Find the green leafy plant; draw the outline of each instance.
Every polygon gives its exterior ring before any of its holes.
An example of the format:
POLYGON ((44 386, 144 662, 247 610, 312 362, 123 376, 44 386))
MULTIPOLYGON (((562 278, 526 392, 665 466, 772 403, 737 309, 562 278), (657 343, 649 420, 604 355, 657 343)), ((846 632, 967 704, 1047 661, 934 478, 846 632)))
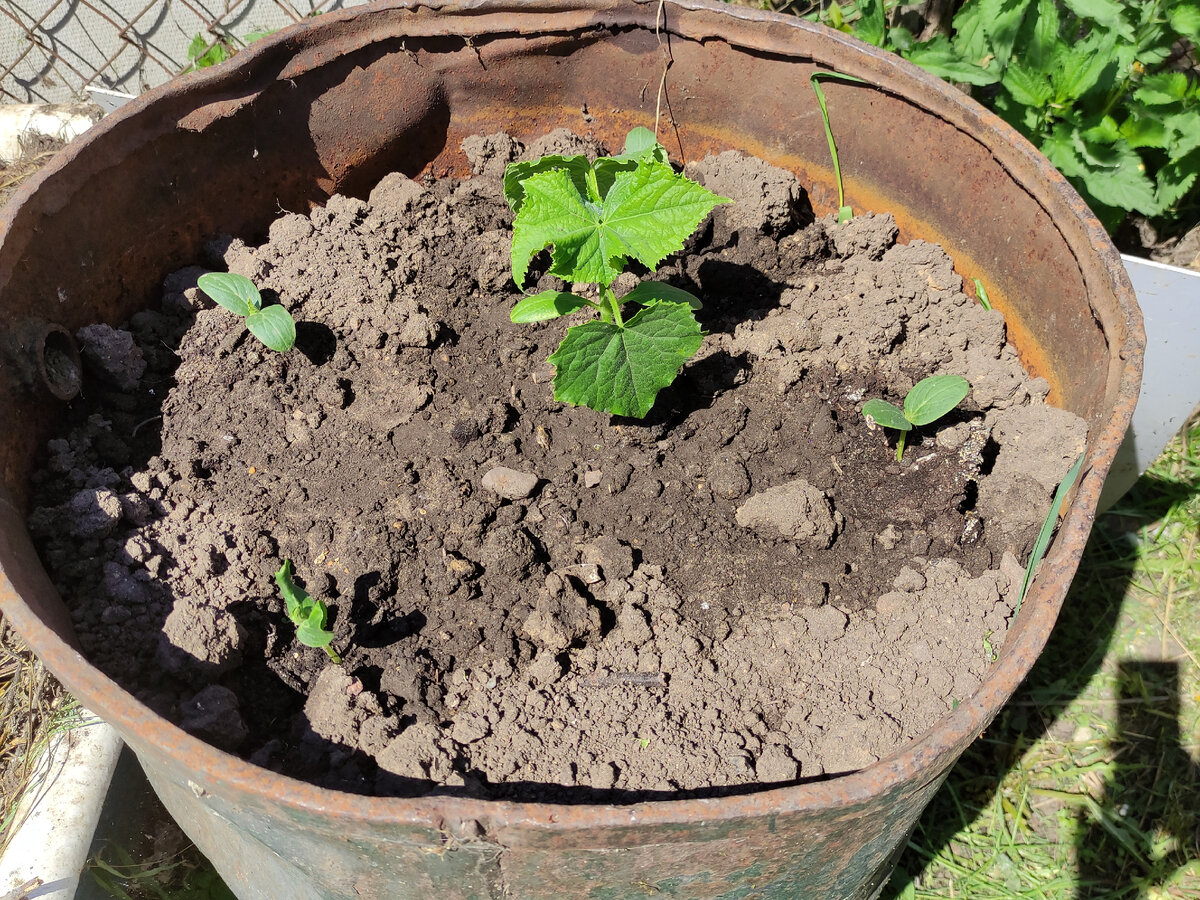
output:
POLYGON ((837 80, 849 83, 866 84, 863 80, 856 77, 828 71, 817 71, 810 76, 810 83, 817 98, 823 122, 824 130, 831 156, 838 193, 838 207, 837 222, 842 225, 854 216, 851 207, 845 204, 843 181, 838 153, 828 114, 827 102, 819 81, 826 80, 837 80))
MULTIPOLYGON (((233 45, 237 39, 231 35, 219 35, 211 44, 204 32, 199 32, 194 35, 187 52, 189 64, 182 72, 189 72, 223 63, 237 53, 239 49, 233 45)), ((255 30, 246 34, 241 42, 244 47, 273 33, 279 29, 255 30)))
POLYGON ((1179 63, 1181 47, 1200 45, 1200 1, 1182 0, 966 0, 956 12, 949 32, 920 42, 905 27, 887 24, 900 4, 878 0, 854 0, 846 5, 831 4, 824 20, 871 43, 899 53, 937 76, 977 88, 976 96, 1026 136, 1071 181, 1111 232, 1132 212, 1171 223, 1195 207, 1200 173, 1200 79, 1179 63))
POLYGON ((514 281, 523 288, 532 256, 552 245, 550 273, 566 280, 598 285, 597 301, 570 292, 549 290, 521 299, 509 313, 513 323, 541 322, 586 309, 596 310, 598 319, 572 327, 548 361, 555 365, 554 398, 618 415, 642 417, 649 411, 659 391, 673 382, 680 367, 698 351, 704 335, 693 313, 702 303, 687 291, 660 282, 646 281, 618 299, 611 286, 632 258, 653 270, 666 255, 677 250, 716 204, 730 202, 675 172, 667 161, 666 151, 647 128, 635 128, 628 136, 623 154, 590 162, 583 156, 550 156, 509 165, 504 178, 504 193, 515 214, 511 258, 514 281), (621 312, 627 302, 643 307, 627 321, 621 312))
POLYGON ((220 36, 211 44, 203 33, 199 32, 194 35, 187 52, 187 57, 190 63, 185 72, 213 66, 222 63, 231 57, 236 51, 226 38, 220 36))
POLYGON ((897 462, 902 459, 907 432, 914 427, 919 427, 936 421, 955 407, 964 399, 971 389, 967 379, 957 375, 934 375, 920 380, 906 395, 902 409, 882 399, 872 399, 863 404, 862 412, 868 420, 884 427, 899 430, 896 456, 897 462))
POLYGON ((248 330, 268 347, 279 352, 285 352, 294 346, 296 335, 295 324, 289 312, 280 305, 264 306, 259 290, 249 278, 231 273, 206 273, 198 278, 198 285, 210 298, 223 307, 245 318, 248 330))
POLYGON ((332 649, 331 644, 334 634, 326 629, 327 613, 326 605, 321 601, 313 598, 305 591, 294 583, 292 576, 292 562, 286 558, 275 575, 275 579, 284 598, 287 615, 296 627, 296 636, 299 641, 307 646, 323 649, 335 664, 341 664, 341 657, 332 649))

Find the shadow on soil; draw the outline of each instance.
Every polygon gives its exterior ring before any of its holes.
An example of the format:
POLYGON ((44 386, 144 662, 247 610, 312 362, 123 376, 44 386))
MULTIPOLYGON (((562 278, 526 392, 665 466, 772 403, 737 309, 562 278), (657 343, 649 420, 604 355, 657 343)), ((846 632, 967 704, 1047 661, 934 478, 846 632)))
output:
MULTIPOLYGON (((922 816, 880 900, 906 900, 931 860, 990 807, 999 785, 1033 744, 1048 734, 1070 741, 1077 725, 1064 714, 1100 670, 1116 631, 1122 603, 1134 569, 1129 533, 1166 515, 1171 507, 1196 493, 1196 486, 1143 477, 1117 509, 1098 518, 1058 622, 1037 665, 982 738, 964 754, 922 816)), ((1116 776, 1105 783, 1099 801, 1089 799, 1077 812, 1077 884, 1071 900, 1142 900, 1200 852, 1200 766, 1182 747, 1179 726, 1179 666, 1175 662, 1123 659, 1118 664, 1118 716, 1106 749, 1117 759, 1116 776), (1169 838, 1175 839, 1175 849, 1163 852, 1169 838)))

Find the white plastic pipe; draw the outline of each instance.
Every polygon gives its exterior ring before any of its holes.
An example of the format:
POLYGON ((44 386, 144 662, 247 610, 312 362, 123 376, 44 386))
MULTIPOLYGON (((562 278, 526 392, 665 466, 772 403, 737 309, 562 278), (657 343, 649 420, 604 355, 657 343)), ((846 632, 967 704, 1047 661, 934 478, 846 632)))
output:
POLYGON ((0 162, 11 162, 21 158, 24 147, 38 138, 52 138, 67 142, 88 130, 101 117, 96 107, 83 104, 52 105, 48 104, 14 104, 0 106, 0 162))
POLYGON ((1145 365, 1139 399, 1130 427, 1118 452, 1101 493, 1098 513, 1106 510, 1128 490, 1162 452, 1200 403, 1200 273, 1123 254, 1123 259, 1144 316, 1146 337, 1145 365))
POLYGON ((83 723, 54 737, 39 760, 33 779, 18 805, 13 835, 0 860, 0 897, 26 884, 35 884, 25 896, 39 900, 73 900, 123 742, 114 730, 85 709, 83 723))

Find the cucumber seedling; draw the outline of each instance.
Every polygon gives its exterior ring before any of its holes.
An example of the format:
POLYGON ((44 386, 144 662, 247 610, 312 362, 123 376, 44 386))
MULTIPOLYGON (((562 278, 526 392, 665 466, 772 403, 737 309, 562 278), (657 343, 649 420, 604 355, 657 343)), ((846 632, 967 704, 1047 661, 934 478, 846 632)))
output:
POLYGON ((644 417, 660 390, 673 382, 681 366, 697 352, 705 335, 694 315, 701 302, 687 291, 660 282, 646 281, 618 299, 611 286, 632 258, 653 270, 668 253, 676 252, 715 205, 730 202, 674 171, 668 162, 666 152, 647 128, 636 128, 628 135, 623 153, 589 162, 585 156, 548 156, 507 166, 503 192, 515 213, 511 258, 514 281, 523 289, 531 257, 552 245, 550 273, 570 282, 597 284, 599 299, 595 301, 571 292, 548 290, 520 300, 509 313, 513 323, 541 322, 586 309, 596 310, 598 318, 571 328, 549 360, 555 366, 554 399, 622 416, 644 417), (643 307, 626 321, 621 312, 627 302, 643 307))
POLYGON ((898 462, 902 459, 907 432, 913 428, 932 423, 953 409, 966 397, 970 390, 970 384, 964 377, 956 375, 933 375, 920 380, 906 395, 902 409, 882 399, 872 399, 863 404, 862 412, 869 422, 899 431, 896 458, 898 462))
POLYGON ((331 644, 334 634, 325 628, 327 619, 327 607, 323 602, 312 597, 292 580, 292 564, 290 559, 285 559, 279 570, 275 574, 275 579, 284 598, 287 615, 296 628, 296 637, 304 645, 324 650, 334 663, 340 665, 342 661, 338 653, 332 649, 331 644))
POLYGON ((278 352, 285 352, 294 346, 296 335, 295 324, 289 312, 281 304, 264 307, 260 291, 248 277, 232 273, 206 273, 198 278, 198 286, 215 302, 245 319, 248 330, 269 348, 278 352))

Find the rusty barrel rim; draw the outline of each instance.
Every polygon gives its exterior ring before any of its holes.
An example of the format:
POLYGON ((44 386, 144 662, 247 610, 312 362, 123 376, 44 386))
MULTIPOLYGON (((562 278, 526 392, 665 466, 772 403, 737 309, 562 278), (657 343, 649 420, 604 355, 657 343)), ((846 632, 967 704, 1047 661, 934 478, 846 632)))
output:
MULTIPOLYGON (((1071 245, 1090 244, 1098 267, 1092 275, 1110 286, 1128 328, 1117 353, 1125 363, 1111 416, 1100 434, 1089 441, 1088 460, 1056 537, 1002 653, 980 689, 934 727, 892 755, 864 769, 818 781, 714 799, 657 800, 621 806, 523 803, 436 796, 413 798, 372 797, 325 789, 261 768, 200 741, 149 710, 87 662, 19 598, 9 573, 0 572, 0 606, 33 648, 84 702, 133 738, 135 749, 182 761, 195 773, 197 793, 244 794, 330 819, 440 827, 448 818, 476 819, 489 825, 563 831, 734 819, 859 805, 894 787, 937 780, 988 724, 1028 673, 1045 644, 1087 540, 1103 480, 1127 428, 1138 393, 1144 335, 1134 294, 1116 251, 1103 228, 1066 180, 1015 130, 941 80, 881 50, 798 18, 700 0, 666 0, 666 28, 674 28, 679 14, 704 14, 703 24, 686 23, 736 46, 801 59, 787 39, 794 29, 816 34, 845 52, 845 71, 889 78, 888 90, 936 116, 949 114, 987 129, 1017 163, 1047 192, 1040 200, 1079 232, 1071 245)), ((463 24, 478 14, 512 14, 541 28, 514 26, 517 33, 579 30, 591 23, 620 21, 635 27, 654 28, 660 0, 531 0, 524 2, 385 0, 370 6, 335 12, 267 37, 222 66, 186 75, 131 102, 78 140, 15 194, 0 215, 0 241, 6 236, 15 211, 48 178, 84 153, 97 135, 172 98, 215 87, 235 86, 264 58, 287 46, 295 52, 337 42, 337 31, 350 21, 394 11, 408 11, 425 23, 424 34, 462 35, 463 24)), ((27 589, 54 592, 31 549, 17 546, 16 556, 40 570, 19 579, 27 589)), ((0 518, 23 529, 23 520, 0 490, 0 518)))

